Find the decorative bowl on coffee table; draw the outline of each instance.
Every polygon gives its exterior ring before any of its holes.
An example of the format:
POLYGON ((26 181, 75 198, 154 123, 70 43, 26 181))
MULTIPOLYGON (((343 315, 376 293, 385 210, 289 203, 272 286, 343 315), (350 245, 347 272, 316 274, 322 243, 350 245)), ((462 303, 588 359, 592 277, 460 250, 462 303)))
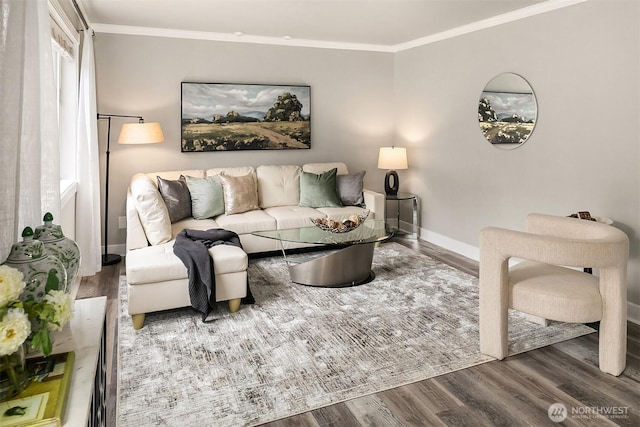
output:
POLYGON ((319 218, 311 219, 311 222, 317 227, 325 231, 336 233, 345 233, 357 229, 366 219, 371 211, 366 210, 361 214, 351 214, 348 218, 341 220, 334 220, 327 218, 319 218))

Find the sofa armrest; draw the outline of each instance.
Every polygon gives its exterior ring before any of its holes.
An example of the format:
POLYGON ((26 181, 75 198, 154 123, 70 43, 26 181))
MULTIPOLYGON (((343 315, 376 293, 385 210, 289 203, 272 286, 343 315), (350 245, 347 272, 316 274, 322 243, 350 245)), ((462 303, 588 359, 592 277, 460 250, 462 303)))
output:
POLYGON ((126 248, 127 252, 133 250, 149 246, 146 235, 134 203, 134 199, 130 187, 127 191, 126 206, 127 229, 126 238, 126 248))
POLYGON ((386 208, 385 196, 384 194, 369 190, 365 189, 363 191, 365 205, 373 214, 372 218, 378 220, 385 220, 385 206, 386 208))

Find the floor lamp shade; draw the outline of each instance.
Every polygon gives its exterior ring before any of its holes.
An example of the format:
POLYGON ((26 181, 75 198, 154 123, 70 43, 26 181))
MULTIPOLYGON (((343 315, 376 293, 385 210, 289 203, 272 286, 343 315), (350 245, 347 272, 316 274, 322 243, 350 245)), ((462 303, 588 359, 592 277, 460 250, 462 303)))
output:
POLYGON ((145 123, 144 121, 140 123, 131 123, 123 124, 118 141, 118 144, 144 144, 164 142, 164 136, 160 124, 156 122, 145 123))
POLYGON ((104 231, 104 252, 102 256, 102 266, 120 263, 121 259, 120 255, 107 253, 108 243, 108 227, 109 217, 108 213, 109 195, 109 177, 110 155, 110 144, 111 122, 112 118, 134 118, 138 119, 138 123, 127 123, 122 126, 121 132, 118 141, 119 144, 144 144, 165 142, 162 130, 159 124, 155 122, 145 123, 141 116, 137 116, 110 114, 103 114, 97 113, 97 120, 108 120, 105 183, 104 231))
POLYGON ((394 196, 397 195, 399 187, 399 181, 396 169, 407 169, 408 167, 407 157, 405 148, 395 147, 381 147, 379 152, 378 165, 378 169, 387 169, 388 171, 385 176, 385 180, 384 184, 385 188, 385 193, 390 196, 394 196))

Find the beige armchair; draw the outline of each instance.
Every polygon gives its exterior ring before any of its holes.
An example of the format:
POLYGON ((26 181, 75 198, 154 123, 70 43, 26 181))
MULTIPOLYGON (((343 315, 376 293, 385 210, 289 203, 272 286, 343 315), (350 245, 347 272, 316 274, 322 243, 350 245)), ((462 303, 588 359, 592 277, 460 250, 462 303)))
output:
POLYGON ((610 225, 579 219, 539 214, 529 214, 526 219, 526 232, 522 232, 490 227, 481 230, 480 239, 480 350, 484 354, 501 359, 507 356, 508 308, 546 319, 575 323, 600 321, 599 334, 599 364, 601 371, 618 376, 625 369, 627 337, 626 272, 629 249, 628 237, 624 232, 610 225), (592 275, 567 267, 598 267, 597 275, 592 275), (510 268, 509 261, 511 257, 525 260, 510 268))

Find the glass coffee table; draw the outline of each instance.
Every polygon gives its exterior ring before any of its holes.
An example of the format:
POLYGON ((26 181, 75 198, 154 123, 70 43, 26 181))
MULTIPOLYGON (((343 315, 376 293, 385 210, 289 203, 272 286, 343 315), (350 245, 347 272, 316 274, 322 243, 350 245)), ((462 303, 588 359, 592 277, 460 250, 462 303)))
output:
POLYGON ((374 250, 376 243, 389 239, 392 235, 387 232, 384 220, 366 220, 357 229, 344 233, 333 233, 314 226, 268 231, 259 231, 251 234, 265 238, 274 239, 280 242, 284 258, 289 268, 290 277, 293 282, 305 285, 327 287, 341 287, 358 285, 371 281, 375 276, 371 269, 374 250), (337 249, 327 254, 311 254, 288 256, 286 251, 296 245, 287 245, 287 243, 324 246, 328 249, 337 249))

